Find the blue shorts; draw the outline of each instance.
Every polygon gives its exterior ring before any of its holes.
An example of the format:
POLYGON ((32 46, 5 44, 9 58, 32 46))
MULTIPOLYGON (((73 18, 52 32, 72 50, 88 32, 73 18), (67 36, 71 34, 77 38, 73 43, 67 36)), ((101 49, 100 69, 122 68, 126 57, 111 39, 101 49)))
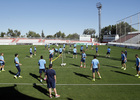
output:
POLYGON ((44 69, 39 69, 39 70, 40 75, 43 71, 45 74, 46 70, 44 69))
POLYGON ((73 53, 73 55, 77 55, 77 53, 73 53))
POLYGON ((32 52, 30 52, 30 55, 32 55, 32 52))
POLYGON ((50 88, 55 88, 56 86, 55 81, 47 81, 47 87, 50 88))
POLYGON ((62 54, 62 52, 59 52, 59 54, 62 54))
POLYGON ((140 71, 140 67, 136 66, 136 70, 139 71, 140 71))
POLYGON ((50 53, 49 58, 53 58, 53 55, 51 54, 50 53))
POLYGON ((110 52, 105 53, 108 54, 110 54, 110 52))
POLYGON ((0 62, 0 66, 6 65, 5 64, 3 61, 1 64, 0 62))
POLYGON ((81 62, 85 63, 85 61, 82 57, 81 62))
POLYGON ((94 74, 96 70, 97 73, 98 72, 98 68, 93 68, 92 71, 94 74))

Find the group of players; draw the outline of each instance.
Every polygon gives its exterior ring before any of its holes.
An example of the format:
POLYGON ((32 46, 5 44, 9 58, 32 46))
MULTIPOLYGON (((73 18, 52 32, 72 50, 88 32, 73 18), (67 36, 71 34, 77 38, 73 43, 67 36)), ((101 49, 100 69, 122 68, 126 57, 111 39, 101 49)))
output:
MULTIPOLYGON (((44 80, 47 80, 47 86, 49 89, 50 98, 52 98, 52 94, 51 96, 52 91, 51 89, 52 87, 55 93, 55 98, 59 97, 61 96, 57 94, 56 87, 56 73, 54 69, 52 69, 52 62, 54 53, 58 53, 59 52, 60 56, 64 50, 65 52, 65 44, 63 44, 63 48, 62 49, 61 45, 59 49, 55 48, 50 49, 50 45, 48 45, 48 49, 50 54, 49 55, 49 59, 50 63, 49 65, 49 69, 46 70, 46 61, 44 60, 42 55, 40 56, 40 60, 38 61, 40 77, 40 82, 42 82, 42 72, 46 73, 44 75, 44 77, 45 75, 44 80)), ((95 53, 94 58, 91 62, 91 67, 90 69, 92 70, 93 76, 92 74, 93 78, 92 81, 95 81, 95 70, 97 73, 99 78, 101 79, 101 76, 99 72, 100 66, 99 60, 96 58, 99 54, 98 53, 98 47, 97 44, 95 49, 96 51, 96 55, 95 53)), ((80 67, 86 68, 86 57, 87 57, 85 52, 87 49, 88 51, 88 46, 86 43, 86 50, 84 50, 84 47, 82 46, 80 47, 81 57, 80 67)), ((16 75, 14 75, 14 78, 17 79, 17 77, 22 78, 22 76, 20 74, 21 71, 20 66, 22 65, 19 61, 18 54, 15 54, 14 62, 16 67, 18 71, 16 75)), ((121 54, 121 58, 122 68, 120 69, 126 70, 127 55, 127 51, 126 49, 124 53, 122 50, 121 54)), ((140 78, 140 57, 139 59, 138 54, 135 55, 136 59, 136 66, 137 74, 134 76, 138 76, 136 77, 140 78)), ((6 71, 4 69, 5 63, 4 56, 3 58, 4 54, 5 53, 1 53, 0 60, 0 72, 2 71, 6 71)), ((73 57, 77 58, 77 51, 76 44, 74 44, 73 53, 73 57)), ((109 46, 107 49, 106 57, 110 57, 110 54, 111 50, 109 46)), ((32 47, 30 47, 30 57, 32 58, 33 53, 32 51, 32 47)), ((34 46, 34 54, 36 57, 36 46, 34 46)), ((93 45, 91 45, 92 47, 93 50, 93 45)), ((46 44, 45 47, 46 49, 46 44)), ((70 47, 71 49, 71 44, 70 47)))

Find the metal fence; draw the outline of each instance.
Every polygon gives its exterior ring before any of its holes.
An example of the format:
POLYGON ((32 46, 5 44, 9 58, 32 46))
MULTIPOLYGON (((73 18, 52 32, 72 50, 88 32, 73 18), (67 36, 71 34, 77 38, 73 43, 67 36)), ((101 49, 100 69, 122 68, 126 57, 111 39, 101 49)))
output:
POLYGON ((117 33, 120 37, 116 42, 124 43, 139 44, 140 42, 140 12, 135 14, 120 20, 116 22, 116 35, 117 33))

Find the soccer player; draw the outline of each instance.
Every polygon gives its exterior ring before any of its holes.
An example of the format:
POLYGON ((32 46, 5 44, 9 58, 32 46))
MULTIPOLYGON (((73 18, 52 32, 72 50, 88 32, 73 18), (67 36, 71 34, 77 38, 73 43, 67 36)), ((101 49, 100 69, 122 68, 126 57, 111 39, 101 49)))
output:
MULTIPOLYGON (((61 45, 59 49, 59 54, 62 54, 62 50, 63 51, 61 47, 61 45)), ((62 57, 62 56, 63 55, 59 56, 62 57)))
POLYGON ((101 76, 98 70, 99 68, 100 70, 100 66, 99 61, 100 60, 96 59, 96 55, 94 55, 94 58, 91 63, 91 69, 93 73, 93 77, 92 81, 95 81, 95 71, 96 71, 100 79, 101 79, 101 76))
POLYGON ((19 63, 18 54, 15 54, 14 62, 16 67, 18 71, 16 75, 15 74, 14 78, 17 79, 17 77, 22 78, 22 76, 20 76, 20 72, 21 72, 20 66, 23 64, 19 63))
POLYGON ((34 48, 34 54, 36 57, 36 50, 37 50, 35 45, 34 48))
POLYGON ((88 48, 88 44, 86 42, 86 51, 88 48))
POLYGON ((6 71, 4 69, 5 63, 3 55, 4 57, 4 53, 1 53, 0 60, 0 73, 2 68, 2 71, 6 71))
POLYGON ((75 42, 74 47, 76 47, 76 43, 75 42))
POLYGON ((49 50, 50 55, 49 56, 50 64, 52 64, 52 61, 54 52, 54 48, 51 49, 53 50, 49 50))
POLYGON ((96 55, 100 55, 98 53, 98 46, 96 44, 96 55))
POLYGON ((45 49, 46 51, 47 44, 45 44, 45 49))
POLYGON ((50 50, 50 44, 48 44, 48 50, 50 50))
MULTIPOLYGON (((42 72, 46 73, 44 72, 46 72, 46 61, 44 60, 42 55, 41 54, 40 59, 38 62, 39 68, 40 78, 40 82, 42 82, 42 78, 41 75, 42 77, 42 72)), ((46 76, 45 78, 44 76, 44 80, 46 80, 46 76)), ((43 75, 45 76, 45 74, 43 75)))
POLYGON ((110 51, 111 51, 110 47, 108 47, 106 55, 106 57, 110 57, 110 51))
POLYGON ((91 49, 93 49, 93 43, 91 43, 91 49))
POLYGON ((63 48, 65 52, 65 44, 63 44, 63 48))
POLYGON ((126 57, 126 62, 127 60, 127 51, 126 48, 124 53, 126 57))
POLYGON ((58 49, 56 47, 55 50, 55 56, 58 52, 58 49))
POLYGON ((122 67, 121 69, 126 70, 126 57, 123 51, 121 53, 122 67))
POLYGON ((55 95, 56 99, 57 98, 61 96, 57 94, 56 87, 56 73, 54 69, 52 69, 52 63, 51 65, 50 63, 49 68, 46 72, 46 81, 47 79, 46 83, 47 81, 47 86, 49 89, 49 97, 52 98, 52 93, 51 95, 52 91, 51 88, 53 88, 55 95))
POLYGON ((84 68, 86 68, 86 62, 85 64, 86 56, 84 49, 81 57, 81 67, 80 65, 81 69, 83 67, 82 64, 83 62, 84 64, 84 68))
POLYGON ((139 79, 140 77, 140 57, 139 59, 138 54, 135 55, 136 59, 136 67, 137 75, 134 76, 138 76, 139 79))
POLYGON ((81 54, 83 51, 83 44, 80 49, 81 54))
POLYGON ((75 54, 77 59, 77 51, 76 47, 74 47, 73 52, 73 59, 75 54))
POLYGON ((30 58, 32 58, 32 53, 33 55, 32 51, 32 47, 30 47, 30 58))

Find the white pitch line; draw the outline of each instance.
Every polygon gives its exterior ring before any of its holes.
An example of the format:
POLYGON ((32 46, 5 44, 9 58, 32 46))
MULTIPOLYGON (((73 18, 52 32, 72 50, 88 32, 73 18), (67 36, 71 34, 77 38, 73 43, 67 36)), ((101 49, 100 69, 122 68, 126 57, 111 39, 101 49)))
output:
MULTIPOLYGON (((58 86, 138 86, 139 85, 140 87, 140 84, 55 84, 58 86)), ((34 84, 39 85, 46 85, 48 84, 44 84, 32 83, 0 83, 0 85, 36 85, 34 84)))

